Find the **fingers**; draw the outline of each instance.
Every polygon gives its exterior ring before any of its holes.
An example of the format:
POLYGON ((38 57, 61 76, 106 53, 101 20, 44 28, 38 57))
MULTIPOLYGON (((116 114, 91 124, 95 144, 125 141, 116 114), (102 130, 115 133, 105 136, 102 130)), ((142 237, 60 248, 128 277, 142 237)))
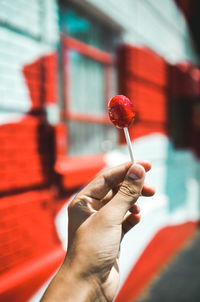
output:
POLYGON ((132 213, 130 214, 126 217, 124 219, 122 223, 123 235, 124 235, 138 223, 139 223, 141 217, 140 214, 140 209, 138 204, 136 203, 128 210, 132 213))
POLYGON ((146 185, 144 185, 142 191, 142 195, 146 197, 149 197, 154 195, 155 193, 155 189, 153 187, 146 185))
POLYGON ((105 170, 86 186, 77 196, 84 195, 88 196, 95 199, 100 199, 104 198, 109 191, 114 188, 121 182, 123 181, 126 174, 131 165, 131 162, 128 162, 110 169, 105 170))
MULTIPOLYGON (((85 195, 95 199, 101 199, 105 197, 110 190, 114 190, 116 193, 116 188, 118 184, 119 184, 123 181, 126 174, 129 168, 131 167, 132 163, 128 162, 112 168, 105 170, 86 186, 78 195, 85 195)), ((144 168, 147 173, 151 168, 151 164, 147 161, 139 161, 138 163, 144 168)))
POLYGON ((147 186, 143 184, 144 182, 145 171, 149 171, 151 169, 151 165, 149 162, 139 161, 140 165, 138 164, 134 165, 130 162, 126 163, 110 169, 105 170, 99 175, 91 182, 79 193, 71 204, 72 208, 73 208, 75 204, 82 202, 88 198, 92 201, 92 207, 97 211, 109 203, 109 207, 113 207, 112 208, 118 217, 122 221, 124 216, 127 211, 134 203, 140 195, 147 196, 151 196, 155 193, 153 188, 147 186), (113 206, 113 202, 117 203, 113 206), (116 209, 113 208, 117 205, 116 209), (97 203, 97 206, 94 205, 97 203))
POLYGON ((152 167, 150 162, 146 161, 138 161, 135 163, 144 167, 142 168, 144 168, 147 173, 151 168, 152 167))
POLYGON ((123 234, 124 235, 130 230, 137 224, 139 223, 141 218, 140 214, 129 214, 123 222, 122 224, 123 234))
MULTIPOLYGON (((155 193, 155 189, 152 187, 145 184, 144 185, 142 191, 142 195, 148 197, 153 196, 155 193)), ((146 172, 148 172, 151 168, 151 163, 147 161, 137 161, 137 164, 142 165, 146 172)))
POLYGON ((117 194, 113 197, 111 201, 104 206, 100 211, 106 213, 104 214, 117 224, 118 223, 122 223, 123 220, 126 213, 132 206, 137 200, 141 194, 144 182, 145 175, 145 171, 143 167, 143 166, 136 164, 130 167, 126 175, 124 180, 121 185, 117 194))
MULTIPOLYGON (((103 199, 101 199, 101 203, 102 207, 104 205, 112 199, 118 191, 122 183, 117 184, 119 185, 113 186, 112 190, 109 191, 103 199)), ((148 197, 152 196, 156 193, 155 192, 154 188, 151 187, 144 184, 142 191, 142 195, 148 197)), ((140 164, 145 170, 147 173, 151 168, 151 163, 147 161, 138 161, 137 164, 140 164)))
MULTIPOLYGON (((153 196, 155 193, 155 189, 152 187, 145 184, 144 185, 142 191, 142 195, 148 197, 153 196)), ((142 165, 145 170, 145 172, 147 172, 151 170, 151 166, 152 167, 150 162, 146 161, 137 161, 137 164, 142 165)))
POLYGON ((139 214, 140 212, 140 208, 138 204, 139 203, 137 203, 133 204, 133 206, 128 210, 133 214, 139 214))

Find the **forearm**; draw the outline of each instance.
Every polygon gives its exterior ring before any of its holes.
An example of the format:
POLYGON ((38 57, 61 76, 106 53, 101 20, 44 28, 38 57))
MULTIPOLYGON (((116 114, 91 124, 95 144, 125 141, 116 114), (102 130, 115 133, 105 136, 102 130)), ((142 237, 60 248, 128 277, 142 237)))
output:
POLYGON ((91 280, 81 278, 75 275, 73 270, 71 269, 64 263, 54 278, 51 282, 44 295, 41 302, 57 302, 55 301, 64 302, 78 302, 76 301, 83 302, 108 302, 104 295, 100 285, 94 278, 89 279, 91 280))

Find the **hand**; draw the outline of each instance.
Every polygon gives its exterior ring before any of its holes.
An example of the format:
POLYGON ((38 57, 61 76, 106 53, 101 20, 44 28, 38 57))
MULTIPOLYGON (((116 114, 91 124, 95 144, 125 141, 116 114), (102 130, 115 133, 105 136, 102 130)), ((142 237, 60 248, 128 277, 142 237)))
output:
POLYGON ((70 288, 61 290, 62 294, 55 299, 45 301, 57 301, 58 297, 60 301, 112 301, 116 293, 119 282, 119 268, 118 263, 120 244, 123 237, 132 227, 138 223, 140 219, 139 208, 136 202, 140 195, 147 196, 151 196, 155 193, 153 189, 144 185, 145 171, 150 170, 151 166, 149 163, 141 162, 135 165, 127 163, 104 171, 100 174, 79 193, 71 203, 68 210, 69 220, 68 233, 69 237, 68 244, 68 252, 65 260, 58 275, 55 279, 54 284, 51 288, 52 295, 48 297, 53 297, 55 293, 55 288, 59 282, 64 283, 66 286, 70 284, 70 288), (125 214, 130 211, 128 215, 125 214))

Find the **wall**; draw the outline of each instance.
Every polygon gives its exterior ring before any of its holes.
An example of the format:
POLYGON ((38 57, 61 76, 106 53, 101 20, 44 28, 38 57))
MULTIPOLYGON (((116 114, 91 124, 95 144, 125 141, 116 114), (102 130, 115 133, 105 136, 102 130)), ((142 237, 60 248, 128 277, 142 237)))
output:
POLYGON ((85 3, 90 3, 90 5, 95 6, 100 12, 100 14, 107 15, 111 20, 119 25, 124 32, 123 35, 123 40, 128 43, 140 45, 145 45, 151 48, 164 57, 167 61, 175 63, 176 62, 186 60, 197 61, 198 59, 192 47, 189 33, 184 18, 180 13, 173 0, 159 1, 147 0, 143 1, 139 1, 123 0, 125 1, 115 0, 102 1, 94 0, 86 0, 85 3))
POLYGON ((60 204, 55 205, 56 199, 51 189, 57 178, 53 170, 54 152, 54 129, 46 120, 45 108, 55 103, 58 96, 56 90, 57 75, 56 56, 55 51, 59 37, 58 28, 57 2, 53 0, 43 1, 6 0, 0 2, 0 252, 0 301, 15 301, 17 296, 17 301, 26 301, 41 285, 58 266, 64 255, 64 251, 54 226, 54 219, 60 204), (44 245, 43 235, 47 240, 44 245))
POLYGON ((9 1, 1 1, 0 18, 0 80, 0 91, 1 95, 0 104, 0 109, 1 115, 0 122, 12 121, 14 117, 20 117, 20 113, 27 112, 31 107, 31 102, 22 72, 22 67, 34 61, 39 57, 52 51, 58 39, 58 24, 57 7, 55 1, 35 1, 27 2, 22 0, 14 1, 9 1), (51 14, 47 14, 50 10, 51 14))
MULTIPOLYGON (((59 27, 58 4, 56 0, 31 1, 21 0, 1 0, 0 5, 0 161, 0 194, 1 198, 0 207, 0 248, 2 252, 0 259, 0 300, 15 301, 17 292, 20 301, 24 301, 48 278, 58 265, 64 255, 60 240, 54 225, 54 221, 60 206, 55 186, 60 184, 54 169, 55 152, 54 129, 48 121, 59 122, 59 111, 56 103, 59 97, 57 87, 58 82, 57 73, 57 61, 56 52, 59 45, 59 27), (41 229, 48 240, 48 245, 44 244, 41 229), (21 280, 18 276, 18 269, 21 273, 21 280), (35 233, 30 226, 35 225, 35 233), (37 251, 34 246, 40 246, 37 251)), ((158 187, 158 196, 147 205, 141 199, 141 207, 144 212, 145 222, 125 239, 121 258, 122 268, 122 280, 124 280, 146 246, 158 229, 170 223, 178 223, 198 218, 197 211, 199 192, 197 181, 199 173, 199 168, 196 164, 196 160, 190 151, 176 151, 170 143, 167 136, 157 134, 137 139, 134 147, 136 158, 142 157, 152 160, 154 165, 152 176, 146 179, 158 187), (174 203, 174 186, 169 177, 172 172, 178 180, 177 198, 174 203), (187 199, 182 202, 181 186, 184 186, 187 199), (132 247, 133 237, 138 239, 138 246, 133 251, 132 247), (178 215, 170 216, 174 209, 179 210, 178 215), (183 162, 190 168, 184 170, 183 162)), ((121 33, 121 41, 134 45, 144 45, 152 49, 168 61, 173 63, 188 60, 194 62, 199 61, 193 50, 185 21, 172 0, 158 1, 148 0, 142 1, 122 0, 73 0, 104 21, 119 29, 121 33)), ((115 153, 107 154, 107 165, 115 164, 128 158, 126 148, 122 148, 115 153)))

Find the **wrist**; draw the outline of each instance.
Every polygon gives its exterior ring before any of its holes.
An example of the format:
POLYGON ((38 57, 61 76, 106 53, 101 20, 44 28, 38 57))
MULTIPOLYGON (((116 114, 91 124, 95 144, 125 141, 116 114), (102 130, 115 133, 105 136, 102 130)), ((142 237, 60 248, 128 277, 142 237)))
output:
POLYGON ((85 277, 81 272, 81 268, 80 270, 79 264, 75 265, 71 265, 67 262, 67 258, 66 260, 61 267, 61 270, 66 286, 68 292, 69 289, 71 300, 69 299, 70 302, 72 301, 87 302, 107 302, 107 300, 102 290, 99 280, 94 276, 93 275, 85 277))
POLYGON ((57 301, 62 302, 68 301, 69 302, 77 302, 75 301, 84 302, 108 302, 102 290, 100 283, 96 279, 96 278, 92 276, 87 278, 82 277, 77 268, 69 264, 66 259, 52 281, 51 282, 42 299, 41 302, 53 302, 57 301))

